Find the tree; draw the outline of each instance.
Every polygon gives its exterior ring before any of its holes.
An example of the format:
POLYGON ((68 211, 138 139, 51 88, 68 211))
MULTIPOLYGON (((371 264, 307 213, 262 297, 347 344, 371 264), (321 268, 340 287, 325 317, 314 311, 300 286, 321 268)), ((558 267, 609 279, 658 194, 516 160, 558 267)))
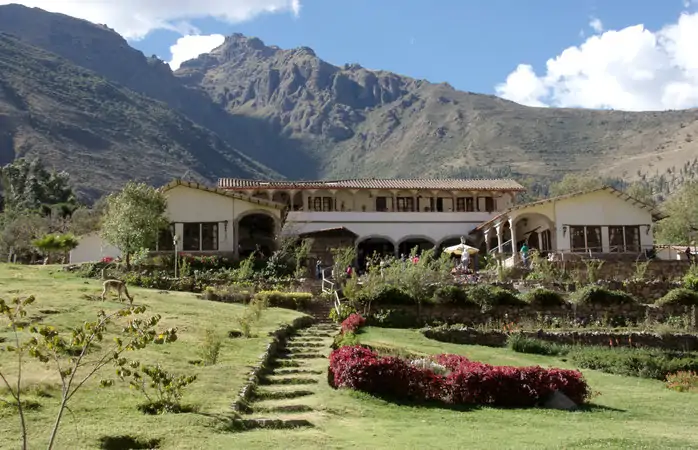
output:
POLYGON ((659 243, 686 245, 694 243, 698 232, 698 181, 693 181, 685 184, 663 204, 663 211, 668 217, 662 220, 657 224, 656 237, 659 243))
POLYGON ((69 175, 65 172, 48 171, 38 159, 28 160, 24 158, 19 158, 0 169, 0 178, 3 194, 4 210, 44 210, 44 216, 53 206, 62 209, 68 216, 77 205, 76 197, 70 185, 69 175))
POLYGON ((120 192, 109 195, 106 199, 106 207, 102 223, 101 234, 106 241, 120 249, 124 254, 127 269, 130 269, 130 258, 132 254, 143 248, 150 248, 156 241, 160 230, 167 226, 167 220, 164 215, 167 207, 166 197, 160 191, 144 183, 129 182, 120 192))
POLYGON ((29 258, 33 259, 36 255, 35 248, 32 242, 50 232, 50 227, 49 220, 36 212, 28 211, 7 211, 0 216, 0 247, 2 253, 18 255, 19 258, 29 258))
POLYGON ((657 203, 654 197, 653 191, 651 186, 646 182, 641 181, 637 181, 630 184, 624 192, 631 197, 652 207, 656 207, 657 203))
MULTIPOLYGON (((109 314, 101 310, 97 315, 97 320, 85 323, 71 330, 67 337, 50 325, 32 326, 29 330, 31 337, 23 340, 28 314, 27 308, 35 302, 35 298, 31 296, 23 299, 16 298, 9 302, 0 298, 0 313, 9 323, 13 342, 4 349, 8 352, 16 354, 17 360, 16 384, 10 382, 8 374, 0 369, 0 380, 11 396, 12 402, 3 401, 17 408, 20 422, 23 450, 28 448, 27 426, 23 400, 22 376, 26 355, 49 365, 58 372, 61 382, 61 397, 47 447, 49 450, 54 447, 62 418, 73 396, 106 365, 112 363, 117 366, 119 373, 131 373, 129 367, 140 366, 140 363, 126 360, 123 356, 124 352, 142 349, 151 344, 163 344, 177 341, 177 329, 172 328, 159 332, 155 329, 161 317, 157 315, 147 318, 140 317, 146 310, 146 306, 131 306, 109 314), (121 334, 111 342, 103 338, 114 328, 121 330, 121 334)), ((103 381, 102 386, 111 384, 103 381)))
POLYGON ((68 252, 74 249, 79 243, 78 239, 73 234, 48 234, 39 239, 34 240, 31 244, 35 247, 45 256, 44 264, 48 264, 52 262, 52 256, 55 254, 60 253, 64 254, 63 258, 65 261, 68 252))
POLYGON ((592 190, 600 188, 604 186, 604 180, 600 178, 582 174, 567 174, 558 182, 552 183, 549 190, 550 196, 555 197, 572 193, 592 190))

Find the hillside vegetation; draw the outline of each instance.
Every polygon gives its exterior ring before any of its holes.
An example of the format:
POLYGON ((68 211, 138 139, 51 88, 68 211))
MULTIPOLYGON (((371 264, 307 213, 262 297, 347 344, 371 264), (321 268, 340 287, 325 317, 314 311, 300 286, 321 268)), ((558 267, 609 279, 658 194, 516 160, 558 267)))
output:
POLYGON ((261 40, 236 34, 228 37, 222 46, 185 64, 174 74, 165 63, 131 48, 123 38, 106 26, 22 6, 0 6, 0 31, 14 35, 21 41, 5 36, 0 62, 15 69, 0 71, 2 114, 0 118, 0 158, 4 161, 30 152, 67 171, 80 183, 102 193, 130 177, 157 183, 190 170, 191 175, 211 182, 220 176, 239 176, 311 179, 349 177, 453 177, 508 176, 544 180, 579 171, 626 179, 646 178, 667 192, 691 176, 679 173, 694 164, 698 148, 698 115, 695 110, 656 112, 629 112, 525 107, 493 96, 457 91, 447 84, 435 84, 380 70, 370 70, 355 64, 338 67, 321 60, 309 47, 285 50, 264 44, 261 40), (35 87, 18 83, 25 74, 42 89, 34 96, 35 87), (48 122, 61 122, 61 128, 82 131, 57 132, 44 124, 48 122), (82 174, 72 173, 77 160, 84 161, 82 174), (31 113, 31 121, 21 113, 23 104, 31 113), (107 175, 102 163, 115 165, 107 175), (100 89, 81 86, 85 83, 100 84, 100 89))

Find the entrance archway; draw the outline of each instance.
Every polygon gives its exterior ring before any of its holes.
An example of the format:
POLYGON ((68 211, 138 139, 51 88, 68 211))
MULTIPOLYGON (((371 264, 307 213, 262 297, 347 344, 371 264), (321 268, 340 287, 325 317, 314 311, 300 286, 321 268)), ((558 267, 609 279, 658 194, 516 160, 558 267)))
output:
POLYGON ((255 251, 260 253, 264 256, 270 256, 276 248, 276 243, 277 223, 276 218, 266 211, 261 210, 246 213, 238 218, 236 227, 237 235, 238 252, 240 258, 246 258, 255 251))
POLYGON ((361 271, 365 269, 368 258, 373 257, 390 257, 394 256, 395 250, 395 245, 389 238, 381 237, 370 237, 360 241, 357 245, 357 259, 358 267, 361 271))
POLYGON ((425 237, 409 237, 402 240, 398 245, 398 255, 403 256, 401 255, 409 256, 415 247, 417 250, 418 254, 426 250, 433 249, 435 246, 434 242, 429 239, 425 237))

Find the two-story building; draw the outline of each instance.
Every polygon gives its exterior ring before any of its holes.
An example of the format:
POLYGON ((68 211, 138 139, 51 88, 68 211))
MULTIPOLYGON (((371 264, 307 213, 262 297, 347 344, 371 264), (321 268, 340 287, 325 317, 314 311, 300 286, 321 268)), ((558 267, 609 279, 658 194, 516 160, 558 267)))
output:
POLYGON ((442 247, 459 243, 462 236, 467 236, 476 227, 515 205, 516 194, 525 190, 520 184, 508 179, 367 179, 324 181, 265 181, 227 178, 219 180, 218 188, 285 205, 287 211, 282 233, 312 237, 327 248, 354 241, 360 258, 376 251, 380 253, 406 254, 416 246, 421 248, 442 247))

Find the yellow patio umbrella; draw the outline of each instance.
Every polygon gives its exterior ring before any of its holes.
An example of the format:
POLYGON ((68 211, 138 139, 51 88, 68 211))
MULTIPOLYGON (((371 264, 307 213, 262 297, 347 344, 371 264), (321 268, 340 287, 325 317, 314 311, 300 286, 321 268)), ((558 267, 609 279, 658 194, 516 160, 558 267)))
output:
POLYGON ((479 249, 465 244, 459 244, 449 247, 445 248, 443 251, 447 253, 454 254, 459 256, 466 252, 471 255, 479 253, 479 249))

